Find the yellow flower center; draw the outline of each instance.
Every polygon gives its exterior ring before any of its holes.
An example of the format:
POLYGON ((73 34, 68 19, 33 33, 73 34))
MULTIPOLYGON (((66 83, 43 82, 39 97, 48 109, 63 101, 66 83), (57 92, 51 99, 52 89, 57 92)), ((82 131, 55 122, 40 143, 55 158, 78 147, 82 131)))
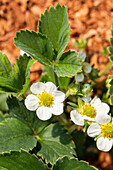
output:
POLYGON ((108 123, 104 125, 100 125, 101 127, 101 132, 103 137, 112 138, 113 136, 113 124, 112 123, 108 123))
POLYGON ((97 117, 96 116, 96 112, 94 108, 92 106, 88 105, 83 105, 81 109, 80 108, 80 113, 83 117, 85 115, 91 118, 97 117))
POLYGON ((50 107, 52 104, 54 100, 52 95, 48 93, 45 91, 43 92, 41 93, 43 94, 38 94, 38 99, 40 100, 39 103, 42 107, 43 106, 50 107))

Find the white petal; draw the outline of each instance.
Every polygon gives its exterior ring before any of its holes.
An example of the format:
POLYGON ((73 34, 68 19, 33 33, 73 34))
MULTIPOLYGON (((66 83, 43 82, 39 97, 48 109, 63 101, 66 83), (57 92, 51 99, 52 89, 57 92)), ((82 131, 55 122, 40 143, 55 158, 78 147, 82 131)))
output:
POLYGON ((48 93, 52 93, 52 92, 57 90, 57 89, 56 85, 51 82, 47 82, 46 84, 45 82, 45 91, 48 93))
POLYGON ((107 138, 101 137, 97 139, 97 144, 96 142, 97 146, 97 147, 99 150, 107 152, 108 151, 112 148, 112 140, 110 140, 107 138))
POLYGON ((91 68, 90 64, 85 62, 83 65, 84 71, 86 73, 90 73, 91 72, 91 68))
POLYGON ((84 78, 84 77, 83 73, 77 73, 79 74, 75 75, 75 80, 79 82, 82 82, 84 78))
POLYGON ((84 62, 86 58, 86 54, 82 51, 78 52, 78 55, 81 61, 84 62))
POLYGON ((92 105, 95 109, 96 106, 101 104, 101 100, 96 96, 92 99, 91 103, 91 107, 92 105))
POLYGON ((78 113, 77 110, 72 110, 70 114, 71 118, 72 121, 77 125, 83 126, 84 124, 84 120, 82 116, 80 116, 82 115, 78 113))
POLYGON ((39 101, 37 97, 34 95, 31 94, 27 96, 25 100, 25 105, 27 109, 33 111, 37 109, 39 104, 38 101, 39 101))
POLYGON ((37 115, 40 120, 47 120, 51 118, 52 116, 52 114, 49 108, 47 107, 42 106, 38 108, 36 112, 37 115))
POLYGON ((88 127, 87 132, 88 136, 93 137, 95 137, 99 135, 101 131, 100 127, 97 123, 93 123, 88 127))
POLYGON ((30 88, 31 92, 35 94, 37 94, 42 93, 45 89, 45 84, 41 82, 36 82, 38 83, 33 83, 30 88))
POLYGON ((59 103, 57 104, 53 104, 51 110, 54 115, 59 115, 63 113, 63 103, 59 103))
POLYGON ((83 119, 90 121, 95 121, 95 118, 93 118, 89 117, 85 115, 84 114, 83 119))
POLYGON ((104 115, 102 114, 97 114, 97 115, 95 119, 96 122, 100 124, 105 124, 110 122, 111 121, 111 117, 109 115, 105 114, 104 115))
POLYGON ((101 103, 101 104, 94 107, 96 110, 97 114, 103 114, 103 115, 108 113, 110 109, 109 105, 105 103, 101 103))
POLYGON ((65 98, 65 94, 63 92, 59 91, 56 90, 56 91, 51 94, 54 96, 54 102, 63 102, 65 98))

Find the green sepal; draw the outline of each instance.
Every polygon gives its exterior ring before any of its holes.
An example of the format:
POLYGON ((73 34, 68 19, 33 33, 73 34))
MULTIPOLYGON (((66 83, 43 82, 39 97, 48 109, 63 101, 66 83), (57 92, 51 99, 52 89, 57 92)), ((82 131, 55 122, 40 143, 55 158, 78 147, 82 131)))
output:
POLYGON ((70 105, 74 108, 78 108, 78 104, 77 106, 76 104, 72 102, 68 102, 66 103, 70 105))
POLYGON ((80 89, 80 86, 77 84, 73 83, 72 82, 68 88, 70 92, 71 95, 74 95, 78 93, 80 89))
POLYGON ((80 97, 78 97, 78 104, 80 108, 83 104, 82 99, 81 101, 80 97))

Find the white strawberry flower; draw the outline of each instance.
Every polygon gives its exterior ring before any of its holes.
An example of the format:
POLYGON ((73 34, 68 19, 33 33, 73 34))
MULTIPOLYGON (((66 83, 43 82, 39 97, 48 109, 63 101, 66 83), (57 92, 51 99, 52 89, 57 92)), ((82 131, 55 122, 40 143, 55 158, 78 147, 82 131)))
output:
POLYGON ((88 127, 87 132, 88 136, 92 137, 96 137, 95 140, 96 138, 96 143, 97 147, 99 150, 107 152, 108 151, 112 148, 113 144, 113 118, 111 122, 111 116, 109 119, 108 116, 106 116, 100 115, 100 121, 101 119, 100 123, 93 123, 88 127))
POLYGON ((110 117, 108 114, 108 113, 110 109, 109 105, 108 105, 105 103, 101 102, 101 100, 99 98, 95 97, 94 96, 94 100, 93 98, 90 103, 84 102, 86 103, 81 104, 81 106, 75 110, 72 110, 70 114, 71 118, 72 121, 77 125, 84 126, 85 120, 88 122, 95 122, 95 121, 99 123, 100 122, 102 121, 102 119, 100 120, 100 116, 98 115, 102 115, 104 117, 105 115, 108 119, 109 121, 110 117))
POLYGON ((63 113, 63 102, 65 98, 65 94, 62 92, 57 90, 57 89, 56 85, 51 82, 49 82, 45 83, 45 84, 41 82, 38 82, 31 85, 30 89, 32 93, 27 96, 25 100, 25 105, 27 109, 31 111, 35 111, 36 109, 36 113, 39 119, 43 120, 47 120, 51 118, 52 116, 52 114, 57 115, 59 115, 63 113))

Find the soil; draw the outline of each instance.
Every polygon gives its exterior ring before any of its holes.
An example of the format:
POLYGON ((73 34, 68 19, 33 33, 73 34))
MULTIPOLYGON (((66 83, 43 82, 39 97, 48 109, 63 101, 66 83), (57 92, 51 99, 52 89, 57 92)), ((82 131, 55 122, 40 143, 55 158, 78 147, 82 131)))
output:
MULTIPOLYGON (((58 2, 62 5, 66 5, 68 10, 70 28, 72 32, 70 38, 67 49, 74 48, 71 42, 83 37, 85 39, 89 39, 86 50, 88 56, 88 60, 91 65, 95 64, 95 68, 101 70, 105 68, 109 60, 108 57, 101 54, 103 47, 107 47, 111 45, 109 40, 111 36, 110 30, 113 22, 113 0, 58 0, 19 0, 0 0, 0 50, 7 55, 13 66, 20 53, 20 50, 14 46, 14 37, 16 36, 16 32, 22 29, 26 29, 38 31, 38 21, 42 12, 43 14, 46 7, 48 10, 51 5, 55 6, 58 2)), ((110 153, 101 152, 96 160, 88 159, 89 162, 94 165, 101 169, 107 169, 105 170, 113 169, 113 163, 110 153)), ((41 72, 42 67, 40 63, 36 62, 31 69, 31 82, 38 80, 41 72)), ((113 69, 111 68, 109 72, 107 72, 106 77, 109 73, 113 75, 113 69)))

